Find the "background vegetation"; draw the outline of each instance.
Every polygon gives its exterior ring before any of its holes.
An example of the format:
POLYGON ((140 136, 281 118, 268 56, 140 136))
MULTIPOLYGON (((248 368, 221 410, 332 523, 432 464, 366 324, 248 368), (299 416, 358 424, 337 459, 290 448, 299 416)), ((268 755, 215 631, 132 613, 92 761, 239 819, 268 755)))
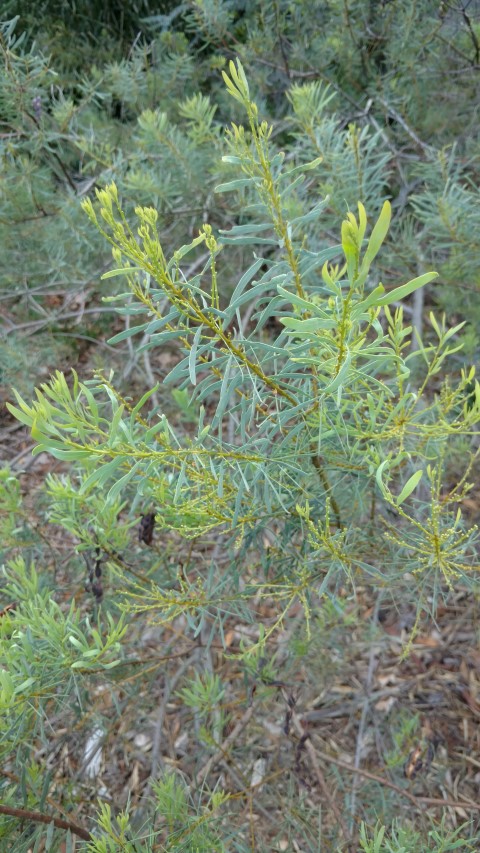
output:
POLYGON ((2 843, 15 850, 476 850, 478 821, 478 711, 477 545, 479 392, 473 369, 478 357, 479 299, 478 109, 480 24, 478 3, 406 0, 150 3, 27 3, 6 1, 2 11, 0 267, 2 404, 1 425, 7 465, 1 473, 0 502, 4 563, 2 633, 2 843))

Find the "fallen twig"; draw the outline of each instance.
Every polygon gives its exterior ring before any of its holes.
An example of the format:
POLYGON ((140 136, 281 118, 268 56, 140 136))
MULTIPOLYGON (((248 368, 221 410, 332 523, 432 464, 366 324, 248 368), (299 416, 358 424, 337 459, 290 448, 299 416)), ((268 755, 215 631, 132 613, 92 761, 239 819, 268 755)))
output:
POLYGON ((254 709, 253 705, 248 707, 233 729, 227 737, 197 774, 197 779, 200 783, 207 777, 213 765, 223 758, 227 757, 229 748, 242 730, 248 723, 253 715, 254 709))
MULTIPOLYGON (((317 758, 317 752, 309 737, 305 740, 304 747, 307 752, 322 792, 328 802, 341 830, 343 836, 348 846, 350 846, 351 836, 339 808, 320 768, 317 758)), ((306 732, 298 714, 292 710, 292 720, 297 733, 302 736, 305 736, 306 732)))
POLYGON ((467 810, 475 810, 480 811, 480 803, 476 803, 463 801, 456 801, 439 798, 435 798, 420 796, 415 796, 405 789, 398 786, 389 780, 361 768, 356 768, 354 765, 336 758, 322 751, 317 749, 317 755, 324 760, 343 768, 347 769, 351 772, 369 779, 393 790, 400 795, 406 798, 419 810, 421 805, 442 806, 450 806, 456 808, 461 808, 467 810))
POLYGON ((68 830, 84 840, 88 841, 92 840, 91 834, 82 827, 72 822, 31 810, 15 808, 8 806, 0 805, 0 814, 3 814, 21 819, 45 824, 49 824, 53 823, 56 828, 68 830))

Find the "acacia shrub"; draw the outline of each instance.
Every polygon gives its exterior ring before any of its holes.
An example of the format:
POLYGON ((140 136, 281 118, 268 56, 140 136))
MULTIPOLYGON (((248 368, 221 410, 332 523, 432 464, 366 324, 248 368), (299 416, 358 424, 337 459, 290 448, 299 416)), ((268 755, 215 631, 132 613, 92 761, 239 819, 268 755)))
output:
MULTIPOLYGON (((322 164, 316 159, 294 164, 271 145, 272 127, 261 119, 240 61, 223 74, 228 93, 245 111, 247 124, 230 126, 224 159, 235 174, 216 188, 218 193, 240 193, 245 201, 243 221, 216 234, 207 222, 191 242, 166 255, 158 231, 158 211, 138 205, 135 227, 125 213, 117 187, 112 183, 82 204, 91 222, 112 247, 115 269, 103 275, 125 283, 124 293, 106 297, 133 321, 111 344, 141 335, 142 347, 152 353, 175 345, 180 357, 167 378, 189 402, 190 428, 182 430, 165 416, 153 386, 138 401, 119 391, 108 366, 86 381, 57 372, 30 403, 18 393, 10 412, 31 430, 36 453, 46 452, 67 466, 70 472, 46 477, 50 518, 74 538, 78 552, 102 561, 102 590, 95 574, 90 585, 97 604, 95 619, 73 601, 67 612, 57 604, 35 570, 19 557, 6 566, 7 589, 18 605, 2 623, 2 644, 9 671, 1 671, 3 712, 8 722, 2 746, 4 762, 25 763, 32 738, 46 738, 44 721, 73 701, 79 690, 88 697, 97 673, 112 677, 132 653, 129 637, 139 617, 147 615, 163 626, 182 614, 192 640, 201 632, 207 644, 223 645, 230 618, 251 622, 253 635, 234 651, 245 673, 264 673, 279 631, 290 624, 292 609, 300 604, 303 616, 296 635, 307 645, 315 640, 321 607, 353 594, 358 583, 367 585, 373 598, 382 593, 416 600, 417 611, 430 609, 459 582, 474 590, 477 531, 464 523, 461 507, 478 453, 473 447, 466 453, 455 485, 445 483, 444 469, 457 442, 469 443, 480 417, 480 388, 472 369, 450 378, 445 367, 461 345, 455 336, 461 330, 430 314, 435 340, 410 351, 410 331, 397 304, 436 277, 428 272, 388 289, 378 282, 375 264, 390 225, 391 205, 384 200, 372 228, 362 201, 342 222, 340 243, 318 249, 311 229, 321 229, 326 198, 311 199, 303 186, 322 164), (174 579, 165 557, 154 557, 141 578, 125 555, 132 547, 131 530, 139 513, 154 512, 157 534, 184 556, 183 542, 209 542, 208 561, 201 567, 177 558, 174 579), (228 301, 221 299, 222 258, 232 246, 252 253, 228 301), (206 262, 192 274, 185 265, 208 250, 206 262), (261 602, 268 601, 270 618, 261 622, 261 602)), ((238 849, 219 816, 233 809, 234 799, 220 790, 197 803, 168 775, 155 784, 148 840, 138 849, 153 850, 156 837, 210 849, 238 849)), ((212 753, 218 740, 219 720, 213 712, 224 688, 214 677, 187 680, 181 695, 207 722, 202 730, 203 746, 212 753)), ((135 814, 114 816, 102 805, 97 830, 89 849, 103 853, 119 843, 130 850, 135 814)), ((27 797, 30 809, 40 811, 45 801, 41 766, 31 764, 5 787, 4 800, 12 808, 27 797)), ((20 496, 13 477, 5 476, 3 496, 10 519, 20 512, 20 496)), ((24 847, 32 839, 21 833, 10 815, 2 823, 2 833, 24 847)), ((51 823, 50 842, 60 844, 63 829, 51 823)))

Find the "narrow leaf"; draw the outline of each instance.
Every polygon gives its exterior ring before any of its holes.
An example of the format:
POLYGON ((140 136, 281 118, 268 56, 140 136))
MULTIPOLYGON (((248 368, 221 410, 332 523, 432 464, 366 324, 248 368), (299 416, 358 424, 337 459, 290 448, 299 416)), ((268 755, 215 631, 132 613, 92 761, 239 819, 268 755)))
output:
POLYGON ((197 350, 201 335, 203 325, 198 327, 198 328, 195 334, 192 345, 189 355, 188 363, 190 380, 193 385, 196 385, 196 356, 197 350))
POLYGON ((137 334, 145 330, 151 323, 143 323, 143 324, 125 329, 111 338, 106 341, 110 344, 114 344, 120 342, 137 334))
POLYGON ((439 276, 437 272, 430 272, 424 274, 397 288, 384 294, 384 295, 373 304, 378 305, 390 304, 392 302, 401 300, 419 288, 424 286, 439 276))
POLYGON ((104 484, 113 473, 117 470, 124 460, 120 457, 116 457, 116 458, 108 462, 104 465, 99 465, 94 470, 82 483, 80 489, 80 494, 84 494, 90 490, 91 486, 99 482, 104 484))
POLYGON ((385 201, 378 219, 373 229, 362 263, 362 272, 370 267, 372 262, 378 253, 384 241, 389 229, 391 218, 391 205, 389 201, 385 201))
POLYGON ((265 262, 263 258, 258 258, 248 269, 242 276, 237 285, 232 295, 230 302, 232 305, 241 294, 256 273, 265 262))
POLYGON ((233 235, 255 234, 263 231, 272 229, 272 225, 269 223, 264 223, 260 224, 254 223, 248 223, 250 224, 232 226, 232 228, 227 231, 227 230, 220 229, 220 233, 228 236, 233 235))
POLYGON ((375 475, 377 484, 382 494, 387 497, 389 493, 383 481, 383 472, 385 468, 389 463, 390 459, 385 459, 380 465, 377 470, 375 475))
POLYGON ((137 271, 142 271, 142 267, 129 267, 125 268, 117 269, 108 271, 101 276, 102 280, 121 275, 127 275, 137 271))
POLYGON ((413 474, 409 479, 396 499, 396 504, 399 505, 405 501, 410 495, 414 490, 420 481, 423 475, 423 470, 420 469, 413 474))
POLYGON ((156 383, 154 387, 147 391, 141 398, 132 410, 131 413, 131 418, 134 418, 136 414, 140 411, 147 401, 159 388, 159 383, 156 383))
POLYGON ((141 464, 141 459, 135 463, 135 464, 131 469, 112 486, 107 495, 107 503, 114 502, 122 490, 132 478, 138 469, 141 464))
POLYGON ((307 163, 298 165, 289 170, 282 173, 281 179, 289 178, 295 174, 301 172, 308 171, 314 169, 323 162, 324 158, 320 156, 315 159, 307 163))
POLYGON ((33 421, 33 415, 28 415, 22 412, 14 406, 7 401, 6 406, 9 412, 18 420, 25 425, 30 427, 33 421))
POLYGON ((221 193, 231 192, 240 188, 254 184, 255 180, 252 178, 244 178, 242 179, 238 179, 218 185, 214 188, 214 192, 221 193))

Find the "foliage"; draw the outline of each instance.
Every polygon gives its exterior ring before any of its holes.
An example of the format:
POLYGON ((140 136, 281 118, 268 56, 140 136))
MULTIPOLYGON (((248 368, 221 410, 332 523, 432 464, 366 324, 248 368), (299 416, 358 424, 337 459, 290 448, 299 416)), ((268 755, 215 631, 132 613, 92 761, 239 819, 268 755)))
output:
POLYGON ((441 829, 434 828, 428 832, 427 841, 410 828, 404 829, 394 825, 390 837, 385 835, 385 828, 377 825, 374 829, 373 837, 369 840, 366 828, 362 823, 360 835, 361 850, 365 853, 406 853, 413 849, 422 849, 439 853, 457 850, 467 851, 474 850, 477 838, 473 837, 461 839, 458 835, 467 828, 462 826, 452 832, 448 832, 443 825, 443 820, 441 829))
MULTIPOLYGON (((158 816, 168 827, 167 837, 163 849, 183 851, 200 850, 222 851, 226 849, 215 826, 217 819, 217 813, 228 798, 220 792, 213 793, 207 806, 196 810, 195 804, 189 801, 188 790, 172 775, 166 777, 154 785, 155 803, 158 816)), ((135 853, 140 850, 144 853, 150 853, 157 849, 155 842, 156 833, 147 829, 142 835, 148 839, 143 841, 140 848, 136 842, 130 840, 132 833, 132 827, 128 813, 121 813, 113 820, 110 805, 101 803, 98 819, 101 836, 88 844, 88 853, 114 853, 120 849, 129 853, 135 853)))
MULTIPOLYGON (((154 53, 161 46, 135 49, 127 61, 114 62, 102 71, 93 66, 89 75, 76 82, 74 92, 61 87, 47 57, 15 35, 15 21, 5 24, 0 42, 4 63, 0 109, 4 130, 0 143, 2 156, 0 230, 4 254, 0 290, 9 310, 6 335, 15 337, 21 349, 31 346, 29 336, 33 335, 47 365, 56 364, 51 342, 64 341, 67 335, 96 334, 88 315, 101 316, 95 299, 96 281, 107 266, 102 244, 87 227, 78 202, 98 182, 102 183, 114 175, 121 187, 163 210, 165 228, 171 231, 172 239, 183 239, 191 214, 184 201, 189 191, 195 192, 200 209, 211 191, 203 182, 203 168, 217 142, 219 125, 213 124, 213 112, 206 98, 198 97, 185 85, 193 76, 193 68, 181 47, 161 63, 154 53), (166 115, 173 103, 182 126, 175 127, 166 115), (157 103, 158 92, 168 92, 161 108, 157 103), (134 105, 135 112, 125 122, 123 113, 134 105), (118 120, 114 116, 118 104, 122 104, 118 120)), ((2 350, 6 366, 9 361, 8 336, 2 350)))
MULTIPOLYGON (((76 335, 83 335, 87 348, 99 334, 90 319, 101 317, 111 325, 113 317, 104 305, 99 315, 97 280, 108 264, 103 245, 81 215, 78 201, 93 188, 115 180, 128 215, 132 214, 131 201, 157 208, 166 254, 191 241, 199 217, 222 229, 243 221, 242 194, 215 195, 213 188, 224 179, 226 167, 218 162, 222 128, 229 120, 241 120, 239 102, 224 95, 218 71, 229 57, 238 55, 247 68, 258 105, 274 126, 274 142, 294 163, 323 157, 303 191, 329 197, 322 235, 309 228, 310 238, 326 249, 345 210, 361 200, 372 217, 382 197, 393 199, 392 232, 379 262, 382 277, 416 278, 419 268, 436 268, 441 275, 437 286, 426 290, 428 299, 467 324, 460 334, 468 361, 475 364, 478 322, 478 144, 474 134, 478 96, 478 24, 472 10, 426 0, 390 3, 335 0, 319 5, 316 0, 219 3, 215 0, 151 6, 147 0, 128 5, 88 3, 45 2, 33 15, 29 4, 7 4, 3 14, 21 16, 2 25, 1 150, 0 236, 5 255, 0 282, 0 297, 6 308, 7 343, 0 351, 8 366, 10 359, 9 336, 21 349, 39 348, 42 367, 55 368, 76 335), (320 24, 313 33, 304 21, 315 19, 320 24), (85 19, 98 22, 95 32, 85 28, 85 19)), ((236 267, 246 262, 241 246, 221 286, 228 292, 236 267)), ((39 369, 23 390, 30 392, 44 377, 39 369)), ((414 325, 421 331, 417 312, 414 325)))
MULTIPOLYGON (((234 655, 245 677, 254 672, 263 685, 280 681, 268 669, 271 645, 299 605, 303 614, 300 638, 307 645, 315 641, 318 620, 358 585, 416 601, 418 618, 459 582, 475 589, 477 530, 463 521, 461 503, 471 487, 480 409, 480 387, 473 370, 454 366, 463 322, 450 327, 432 312, 428 337, 411 350, 412 327, 405 323, 402 301, 435 279, 435 273, 419 271, 404 284, 396 271, 386 287, 379 282, 378 259, 390 228, 392 208, 381 196, 386 159, 374 162, 372 138, 351 128, 346 135, 321 118, 330 94, 312 82, 290 91, 296 155, 288 156, 276 144, 273 125, 263 119, 239 60, 222 73, 227 92, 246 120, 230 124, 216 194, 236 198, 242 217, 219 230, 204 222, 194 238, 172 250, 164 243, 162 209, 123 201, 125 190, 112 181, 81 204, 91 224, 112 249, 115 268, 104 274, 107 302, 130 321, 109 343, 132 341, 139 352, 155 354, 168 344, 179 356, 165 381, 192 400, 184 429, 167 417, 157 385, 136 398, 119 387, 111 370, 103 369, 84 381, 59 371, 37 389, 32 403, 18 392, 8 410, 31 431, 36 455, 46 452, 66 468, 46 479, 50 520, 61 526, 90 565, 94 618, 75 603, 62 609, 32 563, 18 558, 6 562, 6 590, 17 606, 0 621, 6 670, 2 672, 2 702, 8 725, 2 744, 3 759, 24 768, 10 783, 2 800, 42 811, 48 786, 40 790, 37 765, 29 760, 29 746, 57 711, 82 720, 82 704, 103 678, 115 679, 132 657, 129 642, 143 613, 163 627, 182 618, 189 634, 234 655), (350 145, 352 154, 361 150, 376 212, 370 225, 363 201, 345 215, 338 244, 327 236, 341 201, 323 196, 323 183, 338 173, 339 187, 348 183, 339 152, 350 145), (140 511, 153 513, 165 550, 140 567, 130 558, 131 530, 140 511), (231 653, 224 638, 231 618, 251 624, 255 632, 231 653), (190 566, 191 544, 206 543, 215 537, 206 566, 190 566), (455 482, 445 475, 450 455, 459 444, 467 450, 455 482), (325 159, 316 137, 317 124, 331 144, 325 159), (224 283, 242 257, 245 265, 232 286, 224 283), (167 555, 169 541, 175 549, 173 578, 167 555), (111 279, 119 279, 124 291, 110 290, 111 279), (103 582, 118 595, 104 598, 103 582)), ((233 802, 222 791, 204 791, 197 802, 174 776, 164 775, 154 786, 148 824, 140 811, 114 817, 103 803, 90 850, 151 850, 157 834, 167 849, 247 849, 232 839, 225 817, 233 802)), ((178 694, 203 722, 198 737, 214 758, 227 718, 222 707, 227 686, 210 672, 190 679, 178 694)), ((184 101, 180 113, 190 122, 181 143, 198 148, 215 115, 205 98, 184 101)), ((20 535, 22 496, 14 478, 6 471, 0 483, 9 538, 20 535)), ((143 131, 157 141, 168 132, 171 143, 179 134, 160 115, 143 112, 143 131)), ((1 824, 4 837, 26 850, 35 835, 18 831, 10 816, 1 824)), ((393 829, 391 849, 401 849, 403 830, 393 829)), ((330 844, 348 842, 331 828, 330 844)), ((224 145, 214 132, 210 155, 224 145)))
MULTIPOLYGON (((28 0, 5 0, 2 7, 3 21, 18 15, 22 22, 22 29, 28 31, 30 38, 34 38, 44 51, 50 54, 72 73, 76 68, 87 65, 94 51, 101 52, 102 56, 118 53, 119 46, 129 49, 133 40, 137 39, 145 30, 144 20, 152 10, 151 0, 135 0, 127 4, 117 0, 112 0, 107 4, 94 0, 82 0, 81 4, 71 0, 41 0, 33 9, 28 0)), ((167 13, 175 9, 176 4, 170 0, 157 0, 154 7, 157 12, 160 8, 167 13)))
MULTIPOLYGON (((1 615, 4 716, 2 803, 43 811, 52 785, 51 720, 62 718, 76 733, 105 722, 95 699, 107 683, 120 709, 136 706, 137 629, 146 615, 167 627, 184 618, 188 636, 227 647, 226 630, 238 619, 251 629, 234 660, 244 681, 265 685, 284 679, 293 660, 336 654, 335 637, 353 625, 346 603, 358 587, 383 595, 431 613, 458 583, 475 592, 477 534, 459 514, 478 471, 478 385, 472 365, 478 360, 478 100, 479 33, 476 4, 363 0, 156 3, 28 2, 6 0, 1 28, 0 143, 0 208, 2 335, 0 359, 3 386, 17 388, 16 415, 57 462, 32 514, 31 483, 5 468, 1 473, 0 494, 5 600, 17 606, 1 615), (153 513, 162 546, 153 552, 134 543, 138 513, 153 513), (305 613, 289 644, 290 664, 272 652, 299 604, 305 613), (80 380, 82 357, 98 343, 94 379, 80 380), (77 585, 86 567, 94 603, 88 614, 77 585), (219 71, 237 55, 248 70, 248 83, 236 65, 224 87, 219 71), (86 211, 100 229, 91 227, 79 204, 97 187, 107 187, 86 211), (97 281, 109 266, 108 241, 122 274, 97 281), (75 552, 66 560, 57 541, 59 527, 75 552), (158 364, 168 348, 170 377, 158 364), (233 120, 226 153, 222 127, 233 120), (440 274, 430 285, 423 271, 432 267, 440 274), (420 293, 429 303, 422 322, 420 293)), ((92 849, 234 849, 235 801, 201 787, 191 795, 177 774, 154 782, 146 820, 136 803, 119 816, 101 803, 92 849)), ((237 688, 213 673, 193 670, 175 694, 191 710, 202 751, 212 754, 230 723, 229 708, 239 702, 237 688)), ((398 806, 372 808, 364 801, 364 849, 473 849, 468 826, 454 834, 444 821, 426 834, 407 822, 386 828, 398 806)), ((41 827, 4 817, 2 840, 20 852, 41 844, 41 827)), ((317 850, 316 817, 294 789, 293 838, 317 850)), ((415 736, 415 716, 400 719, 388 763, 400 768, 415 736)), ((45 845, 72 844, 70 832, 49 824, 45 845)), ((76 786, 61 793, 69 808, 90 795, 76 786)))

